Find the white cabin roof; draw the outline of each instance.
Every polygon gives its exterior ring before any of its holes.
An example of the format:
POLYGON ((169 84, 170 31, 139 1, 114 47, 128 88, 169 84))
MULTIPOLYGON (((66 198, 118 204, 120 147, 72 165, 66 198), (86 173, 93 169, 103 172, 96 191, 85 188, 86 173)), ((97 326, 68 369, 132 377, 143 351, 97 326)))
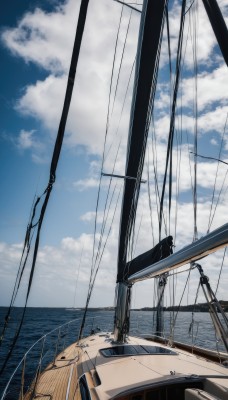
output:
MULTIPOLYGON (((223 397, 228 399, 228 379, 215 379, 216 375, 224 378, 228 376, 228 369, 223 366, 189 353, 183 350, 171 349, 176 354, 165 354, 157 355, 152 354, 144 355, 116 356, 105 357, 99 350, 111 347, 118 345, 113 343, 113 336, 110 334, 97 334, 82 340, 81 352, 81 364, 83 373, 87 373, 95 370, 100 380, 100 385, 89 385, 92 392, 96 393, 100 399, 109 399, 135 388, 145 388, 150 386, 154 383, 163 381, 170 382, 182 378, 186 379, 190 378, 194 379, 198 376, 204 377, 215 383, 217 382, 225 391, 227 397, 223 397)), ((138 345, 162 347, 168 349, 165 345, 139 338, 129 337, 126 345, 138 345)))

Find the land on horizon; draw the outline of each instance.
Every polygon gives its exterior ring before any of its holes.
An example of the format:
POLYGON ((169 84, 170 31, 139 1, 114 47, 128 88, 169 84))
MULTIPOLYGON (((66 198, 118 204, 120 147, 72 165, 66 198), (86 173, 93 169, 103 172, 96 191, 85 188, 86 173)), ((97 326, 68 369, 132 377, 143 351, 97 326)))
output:
MULTIPOLYGON (((164 311, 179 311, 177 310, 184 312, 208 312, 209 308, 208 303, 197 303, 199 304, 183 305, 179 306, 179 305, 165 307, 164 305, 163 310, 164 311)), ((88 311, 114 311, 115 307, 111 306, 109 307, 90 307, 89 306, 88 311)), ((131 311, 156 311, 157 307, 144 307, 142 308, 131 308, 131 311)), ((85 309, 82 307, 56 307, 56 309, 63 309, 71 311, 82 311, 85 309)), ((228 301, 224 300, 220 300, 219 302, 225 312, 228 312, 228 301)), ((27 307, 28 309, 35 308, 43 308, 52 309, 55 307, 27 307)), ((0 306, 0 308, 9 308, 6 306, 0 306)), ((22 308, 24 307, 19 307, 15 306, 15 308, 22 308)))

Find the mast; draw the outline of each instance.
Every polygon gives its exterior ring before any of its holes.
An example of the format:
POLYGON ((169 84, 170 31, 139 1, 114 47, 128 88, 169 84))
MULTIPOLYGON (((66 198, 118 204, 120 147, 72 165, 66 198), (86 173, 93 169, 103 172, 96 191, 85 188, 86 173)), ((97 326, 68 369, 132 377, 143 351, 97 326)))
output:
POLYGON ((224 59, 228 67, 228 45, 227 47, 228 39, 228 30, 222 14, 216 0, 202 0, 209 19, 213 30, 217 40, 219 46, 224 59))
POLYGON ((129 329, 129 315, 131 286, 127 281, 128 276, 127 257, 128 246, 135 220, 137 206, 145 154, 149 125, 156 85, 161 41, 167 0, 144 0, 141 18, 136 61, 136 68, 131 111, 129 129, 125 175, 136 179, 125 179, 119 235, 118 263, 117 280, 117 298, 115 318, 114 337, 116 342, 124 342, 127 333, 129 329))

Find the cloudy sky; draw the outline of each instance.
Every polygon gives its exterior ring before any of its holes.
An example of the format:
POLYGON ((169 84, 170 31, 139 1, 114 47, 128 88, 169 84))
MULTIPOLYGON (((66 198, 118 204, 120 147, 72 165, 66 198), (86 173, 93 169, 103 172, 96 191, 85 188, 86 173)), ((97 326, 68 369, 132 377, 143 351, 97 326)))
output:
MULTIPOLYGON (((104 154, 103 172, 112 173, 124 174, 126 145, 131 97, 134 74, 132 70, 135 58, 140 14, 110 0, 90 0, 89 9, 63 148, 57 172, 57 177, 48 207, 41 236, 40 249, 29 305, 36 306, 71 307, 84 306, 93 254, 93 238, 96 203, 107 118, 110 82, 116 37, 120 18, 121 22, 112 85, 109 127, 104 154), (120 62, 122 71, 118 76, 120 62)), ((62 108, 80 1, 37 0, 18 2, 10 0, 1 5, 1 86, 0 175, 1 179, 0 218, 0 269, 1 279, 0 306, 9 304, 21 254, 25 232, 34 198, 42 193, 47 185, 50 162, 62 108)), ((227 102, 228 74, 201 2, 196 3, 186 15, 186 26, 184 40, 184 52, 174 147, 173 208, 169 225, 166 205, 162 234, 171 233, 175 238, 176 249, 191 243, 193 236, 193 214, 192 197, 193 157, 189 154, 193 149, 195 120, 193 111, 196 103, 193 54, 195 48, 197 55, 198 153, 228 161, 227 130, 223 137, 228 109, 227 102), (221 139, 224 144, 220 155, 221 139), (194 27, 198 33, 195 41, 194 27)), ((135 231, 134 255, 147 250, 157 243, 158 235, 157 201, 153 173, 155 164, 158 176, 159 191, 161 191, 169 123, 170 97, 170 82, 167 64, 167 37, 164 33, 153 126, 150 130, 144 175, 150 184, 151 208, 148 199, 148 184, 142 185, 135 231), (152 225, 150 215, 152 209, 152 225)), ((109 306, 114 304, 114 295, 122 183, 121 179, 112 180, 107 205, 108 212, 104 214, 104 207, 109 186, 109 178, 103 177, 101 183, 102 188, 99 205, 95 249, 99 248, 103 255, 91 302, 91 306, 109 306), (99 232, 104 230, 101 247, 99 232), (102 221, 105 214, 106 224, 102 229, 102 221)), ((217 163, 204 159, 198 159, 198 208, 197 221, 199 237, 207 233, 217 167, 217 163)), ((220 163, 215 186, 211 230, 227 222, 227 166, 220 163)), ((133 308, 153 304, 153 280, 135 285, 133 295, 133 308)), ((170 4, 170 17, 172 61, 174 71, 180 12, 179 0, 170 4)), ((211 281, 216 289, 223 251, 202 261, 203 267, 212 274, 211 281)), ((187 292, 184 301, 194 301, 199 275, 194 271, 191 278, 194 289, 187 292)), ((225 299, 228 276, 224 267, 221 287, 217 297, 225 299)), ((176 302, 180 298, 186 277, 177 275, 178 290, 176 302)), ((25 286, 28 275, 27 270, 16 304, 23 304, 25 286)), ((228 15, 227 0, 219 0, 224 15, 228 15)))

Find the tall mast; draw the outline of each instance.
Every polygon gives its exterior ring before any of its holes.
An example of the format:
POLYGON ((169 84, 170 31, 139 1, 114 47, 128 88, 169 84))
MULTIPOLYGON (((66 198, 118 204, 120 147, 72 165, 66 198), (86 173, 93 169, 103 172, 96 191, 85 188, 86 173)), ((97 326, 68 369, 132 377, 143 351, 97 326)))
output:
POLYGON ((153 106, 153 102, 156 86, 160 49, 167 0, 144 0, 141 19, 138 42, 135 77, 131 110, 129 129, 125 175, 136 179, 125 179, 119 235, 118 265, 117 280, 117 304, 115 318, 115 327, 114 332, 115 340, 119 342, 123 342, 128 331, 129 325, 130 289, 127 282, 128 272, 126 267, 128 246, 134 224, 137 206, 145 154, 149 125, 150 117, 153 106))

